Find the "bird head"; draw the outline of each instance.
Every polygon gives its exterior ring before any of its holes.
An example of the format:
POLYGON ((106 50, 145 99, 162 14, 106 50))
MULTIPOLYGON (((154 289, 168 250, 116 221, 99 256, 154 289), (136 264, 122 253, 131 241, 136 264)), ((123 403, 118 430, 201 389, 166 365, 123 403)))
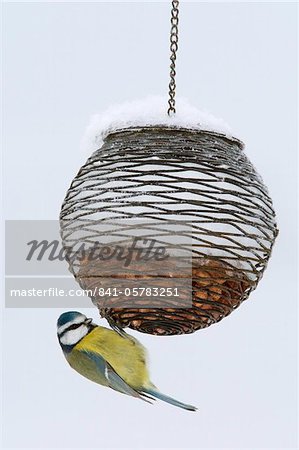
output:
POLYGON ((59 316, 57 323, 57 331, 58 339, 60 344, 64 350, 69 351, 85 336, 96 326, 92 322, 92 318, 87 318, 84 314, 74 311, 70 311, 64 313, 59 316))

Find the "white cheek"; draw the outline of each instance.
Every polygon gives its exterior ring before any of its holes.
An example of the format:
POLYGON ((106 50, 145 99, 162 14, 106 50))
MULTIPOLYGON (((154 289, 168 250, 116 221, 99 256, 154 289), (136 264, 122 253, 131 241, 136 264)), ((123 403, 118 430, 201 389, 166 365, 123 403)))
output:
POLYGON ((74 345, 80 341, 83 337, 87 335, 88 331, 88 328, 84 325, 83 325, 79 327, 79 328, 65 332, 66 333, 62 336, 61 336, 60 340, 63 345, 74 345))

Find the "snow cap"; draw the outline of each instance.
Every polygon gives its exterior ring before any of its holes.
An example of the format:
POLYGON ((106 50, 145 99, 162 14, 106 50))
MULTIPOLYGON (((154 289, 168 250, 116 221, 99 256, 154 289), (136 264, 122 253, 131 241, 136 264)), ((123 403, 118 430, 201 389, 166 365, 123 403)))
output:
POLYGON ((223 134, 229 137, 233 137, 231 129, 223 120, 215 117, 207 112, 199 110, 183 98, 176 99, 176 114, 169 117, 167 113, 167 98, 158 96, 149 96, 144 99, 127 102, 109 107, 104 113, 93 115, 81 143, 82 149, 85 153, 89 154, 101 147, 105 138, 115 131, 133 127, 162 125, 164 126, 185 128, 193 130, 198 130, 213 131, 217 133, 223 134))

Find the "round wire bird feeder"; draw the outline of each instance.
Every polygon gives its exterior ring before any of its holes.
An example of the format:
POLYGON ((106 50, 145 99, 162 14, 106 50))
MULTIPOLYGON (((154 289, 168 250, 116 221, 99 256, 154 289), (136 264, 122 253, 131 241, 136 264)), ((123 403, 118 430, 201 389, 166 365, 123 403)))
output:
MULTIPOLYGON (((158 224, 164 233, 159 233, 159 244, 169 245, 170 224, 181 224, 188 239, 182 246, 190 251, 190 270, 184 277, 190 281, 191 291, 191 304, 180 307, 180 301, 148 304, 145 297, 132 298, 131 294, 119 304, 112 296, 107 303, 105 296, 99 294, 99 288, 107 288, 112 278, 139 282, 145 279, 152 283, 156 268, 152 266, 150 276, 148 264, 139 262, 133 255, 130 270, 120 277, 114 261, 102 263, 88 258, 69 258, 70 269, 82 287, 90 290, 92 300, 112 326, 120 328, 128 327, 142 332, 159 335, 169 335, 191 333, 221 320, 241 304, 256 287, 267 265, 277 233, 274 210, 266 186, 243 151, 244 143, 233 137, 217 132, 177 126, 170 123, 162 125, 140 126, 129 126, 108 133, 101 147, 92 154, 72 182, 62 206, 61 215, 61 235, 64 248, 73 253, 84 242, 90 246, 97 242, 100 234, 107 245, 126 242, 128 230, 143 229, 147 238, 158 237, 153 225, 158 224), (106 276, 101 276, 105 265, 106 276), (105 228, 99 232, 98 224, 105 228)), ((170 115, 175 113, 175 53, 177 49, 177 32, 178 14, 173 12, 172 17, 172 57, 169 109, 170 115)), ((178 269, 174 260, 164 263, 163 281, 176 278, 178 269)), ((177 10, 178 2, 173 2, 173 11, 177 10)))
MULTIPOLYGON (((130 220, 145 218, 165 225, 174 219, 182 223, 192 237, 192 308, 145 308, 144 303, 138 308, 105 307, 102 297, 94 295, 93 300, 103 315, 120 327, 128 327, 144 332, 161 335, 189 333, 219 321, 239 305, 257 285, 267 264, 277 232, 272 202, 262 181, 243 151, 243 144, 236 139, 210 132, 162 127, 146 127, 142 128, 130 128, 107 135, 102 147, 89 158, 73 181, 65 199, 61 212, 63 245, 67 248, 73 248, 88 237, 90 243, 99 238, 93 224, 118 222, 118 229, 113 228, 113 235, 121 235, 122 221, 127 225, 130 220), (80 235, 75 234, 80 228, 80 235)), ((73 263, 70 267, 83 288, 88 289, 95 286, 102 286, 100 278, 93 272, 94 265, 86 269, 83 276, 79 266, 73 263)), ((145 273, 145 267, 140 265, 140 274, 145 273)), ((169 276, 173 276, 170 267, 169 276)), ((112 230, 105 235, 112 235, 112 230)))

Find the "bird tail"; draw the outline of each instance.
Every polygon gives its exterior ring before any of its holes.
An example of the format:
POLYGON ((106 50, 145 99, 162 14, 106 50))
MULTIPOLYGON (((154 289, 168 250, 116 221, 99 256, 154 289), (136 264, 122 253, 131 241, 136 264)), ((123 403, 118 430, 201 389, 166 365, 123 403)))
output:
POLYGON ((147 394, 158 399, 166 402, 177 407, 183 408, 183 409, 191 411, 196 411, 197 409, 196 407, 188 404, 183 403, 154 389, 149 388, 144 391, 146 395, 147 394))

